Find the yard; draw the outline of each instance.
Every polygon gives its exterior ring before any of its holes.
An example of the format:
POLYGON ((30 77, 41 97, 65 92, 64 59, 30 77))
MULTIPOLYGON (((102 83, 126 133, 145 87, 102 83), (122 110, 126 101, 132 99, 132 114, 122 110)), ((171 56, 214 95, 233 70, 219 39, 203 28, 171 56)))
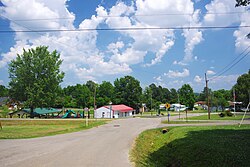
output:
POLYGON ((228 166, 226 167, 235 166, 249 166, 250 162, 250 125, 245 125, 240 128, 237 126, 229 126, 187 127, 174 127, 168 128, 169 132, 164 134, 162 133, 162 129, 147 130, 140 134, 136 140, 135 147, 131 150, 130 155, 132 162, 134 162, 136 167, 143 167, 147 166, 152 167, 181 166, 228 166))
MULTIPOLYGON (((234 116, 229 116, 221 117, 219 116, 219 112, 218 114, 211 114, 210 116, 210 120, 241 120, 243 116, 243 114, 236 113, 236 116, 232 115, 234 116)), ((192 120, 209 120, 208 117, 207 113, 206 115, 197 116, 193 117, 190 117, 187 119, 192 120)), ((249 112, 245 117, 244 119, 250 119, 250 117, 249 112)))
POLYGON ((105 124, 107 122, 104 120, 89 120, 88 122, 88 126, 86 126, 86 123, 84 119, 68 120, 48 120, 43 120, 35 119, 33 120, 0 120, 1 126, 2 124, 2 129, 0 129, 0 139, 9 139, 30 138, 46 136, 49 136, 59 134, 74 132, 83 130, 105 124))

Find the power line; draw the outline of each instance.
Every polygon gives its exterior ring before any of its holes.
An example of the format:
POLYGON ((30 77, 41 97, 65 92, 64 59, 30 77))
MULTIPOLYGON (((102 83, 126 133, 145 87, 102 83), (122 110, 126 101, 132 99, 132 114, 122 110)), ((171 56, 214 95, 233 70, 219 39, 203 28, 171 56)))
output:
POLYGON ((11 21, 25 22, 30 21, 40 21, 55 20, 71 20, 76 18, 72 18, 68 17, 70 18, 43 18, 29 19, 12 19, 11 21))
POLYGON ((148 30, 178 30, 191 29, 189 30, 198 29, 220 29, 232 29, 245 28, 249 28, 250 26, 248 25, 244 25, 246 26, 191 26, 173 27, 130 27, 104 28, 94 28, 76 29, 49 29, 31 30, 1 30, 0 33, 28 33, 47 32, 71 32, 96 31, 129 31, 148 30))
MULTIPOLYGON (((96 17, 100 17, 107 18, 118 17, 126 17, 124 16, 131 17, 146 17, 163 16, 179 16, 192 15, 195 13, 154 13, 150 14, 142 14, 126 15, 100 15, 96 17)), ((76 19, 73 17, 59 17, 57 18, 42 18, 24 19, 12 19, 12 21, 25 21, 23 22, 30 21, 38 21, 55 20, 69 20, 76 19)), ((232 15, 246 13, 246 11, 244 12, 221 12, 215 13, 217 12, 211 12, 205 13, 203 14, 210 15, 232 15)))
MULTIPOLYGON (((132 15, 135 16, 143 16, 147 17, 156 16, 173 16, 188 15, 192 15, 195 13, 164 13, 160 14, 143 14, 145 15, 141 14, 143 15, 137 14, 139 15, 132 15)), ((222 12, 218 13, 212 12, 207 12, 209 13, 204 13, 204 15, 208 14, 209 15, 229 15, 238 14, 247 13, 245 12, 222 12)), ((113 17, 120 17, 118 16, 110 16, 113 17)))
MULTIPOLYGON (((12 22, 17 25, 27 29, 31 31, 33 31, 33 29, 31 29, 28 27, 20 24, 15 21, 11 20, 12 22)), ((67 47, 72 47, 74 46, 69 46, 69 44, 64 44, 66 43, 59 42, 55 40, 52 40, 54 43, 61 44, 67 47)), ((44 35, 40 32, 35 32, 39 35, 44 35)), ((2 16, 5 18, 10 20, 9 18, 2 16)))
MULTIPOLYGON (((232 65, 232 63, 234 63, 239 57, 240 59, 240 56, 244 54, 250 47, 250 44, 246 49, 242 51, 239 55, 226 66, 217 73, 217 75, 222 75, 223 72, 224 74, 224 72, 228 67, 232 65)), ((218 77, 216 76, 210 79, 211 80, 212 80, 218 77)))
POLYGON ((250 52, 249 50, 246 54, 233 64, 228 68, 225 70, 220 74, 210 79, 211 80, 215 80, 216 79, 228 71, 232 68, 242 60, 246 57, 247 57, 250 52))

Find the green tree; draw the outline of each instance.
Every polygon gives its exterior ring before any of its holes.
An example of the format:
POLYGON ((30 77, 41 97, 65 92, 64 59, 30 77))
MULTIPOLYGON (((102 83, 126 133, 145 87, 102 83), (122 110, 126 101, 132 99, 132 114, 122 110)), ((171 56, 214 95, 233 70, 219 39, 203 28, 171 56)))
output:
POLYGON ((108 105, 110 101, 114 101, 114 87, 110 82, 104 81, 103 80, 102 84, 100 84, 97 90, 97 101, 96 99, 97 107, 99 107, 104 105, 108 105))
POLYGON ((212 105, 216 107, 218 111, 218 107, 221 107, 224 112, 225 107, 228 106, 229 102, 228 104, 229 99, 227 98, 230 98, 230 91, 229 91, 222 89, 220 90, 214 91, 213 93, 213 97, 211 99, 212 105))
POLYGON ((8 96, 8 90, 4 85, 0 85, 0 97, 4 97, 8 96))
POLYGON ((169 103, 171 99, 171 92, 167 89, 169 88, 162 88, 162 97, 163 101, 161 102, 166 103, 168 102, 169 103))
POLYGON ((86 85, 94 97, 94 92, 95 94, 96 89, 98 86, 99 85, 94 82, 90 80, 86 82, 86 85))
POLYGON ((176 89, 172 88, 170 90, 170 101, 168 102, 173 103, 178 103, 179 102, 178 98, 179 100, 178 95, 178 93, 176 89))
POLYGON ((76 96, 75 98, 77 103, 77 107, 81 108, 90 107, 91 104, 89 104, 91 93, 89 89, 86 85, 83 85, 77 84, 75 89, 76 93, 75 91, 76 96))
POLYGON ((193 90, 189 84, 185 84, 178 90, 180 101, 180 103, 185 105, 190 108, 193 108, 195 102, 195 98, 193 90))
POLYGON ((102 84, 99 85, 97 95, 99 97, 106 97, 110 99, 111 101, 114 97, 114 87, 110 82, 104 81, 103 80, 102 84))
POLYGON ((246 6, 250 4, 250 0, 236 0, 236 5, 235 6, 237 7, 242 6, 246 6))
POLYGON ((154 101, 152 97, 152 91, 150 87, 145 87, 145 88, 142 95, 141 102, 141 103, 145 103, 146 104, 146 108, 147 106, 151 111, 152 107, 153 109, 154 103, 153 104, 154 101))
POLYGON ((152 92, 152 98, 157 101, 162 102, 163 100, 163 94, 162 87, 160 86, 157 87, 153 82, 150 86, 149 84, 149 86, 152 92))
POLYGON ((14 100, 24 101, 26 106, 30 107, 32 114, 34 108, 39 107, 49 107, 54 105, 56 97, 60 87, 59 84, 63 81, 64 73, 60 71, 60 65, 62 64, 62 60, 60 60, 60 54, 58 54, 56 50, 51 53, 48 51, 48 47, 43 46, 39 46, 34 49, 23 50, 23 54, 19 55, 19 53, 14 61, 13 59, 9 65, 9 74, 10 80, 9 84, 10 90, 10 94, 11 98, 16 99, 14 100))
POLYGON ((66 103, 65 107, 76 107, 80 108, 91 107, 89 106, 94 104, 90 104, 91 93, 89 89, 86 85, 76 84, 78 85, 73 86, 69 86, 65 88, 64 87, 65 97, 66 97, 65 100, 66 100, 65 105, 66 103))
POLYGON ((117 79, 114 81, 115 93, 116 98, 115 96, 114 102, 118 104, 118 103, 122 103, 126 105, 130 106, 136 109, 137 109, 140 102, 140 98, 142 93, 142 89, 140 85, 140 82, 133 77, 131 76, 125 76, 125 77, 118 79, 117 79))
POLYGON ((247 106, 250 100, 249 97, 250 99, 250 71, 249 69, 248 73, 242 75, 238 77, 237 82, 233 87, 234 90, 235 88, 236 100, 236 101, 241 102, 243 102, 243 106, 247 106))

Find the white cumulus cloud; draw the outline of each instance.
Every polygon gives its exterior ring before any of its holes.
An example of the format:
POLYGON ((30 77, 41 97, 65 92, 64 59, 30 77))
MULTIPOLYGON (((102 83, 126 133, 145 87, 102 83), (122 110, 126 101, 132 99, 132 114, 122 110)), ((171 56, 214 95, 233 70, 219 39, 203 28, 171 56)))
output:
POLYGON ((203 82, 202 81, 202 77, 201 77, 197 75, 194 77, 194 82, 199 83, 203 82))
POLYGON ((206 74, 207 72, 207 75, 212 75, 217 74, 215 72, 211 70, 207 70, 206 74))
POLYGON ((177 71, 175 71, 169 70, 167 74, 166 72, 164 75, 170 78, 175 78, 184 77, 188 77, 190 74, 188 69, 183 69, 183 72, 177 71))

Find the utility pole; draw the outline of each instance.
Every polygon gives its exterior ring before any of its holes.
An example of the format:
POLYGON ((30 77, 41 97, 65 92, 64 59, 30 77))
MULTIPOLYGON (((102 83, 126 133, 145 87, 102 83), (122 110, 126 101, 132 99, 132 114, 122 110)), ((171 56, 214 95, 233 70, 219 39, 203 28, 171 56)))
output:
POLYGON ((208 83, 209 80, 207 80, 207 76, 205 72, 205 74, 206 88, 207 100, 208 114, 208 119, 210 119, 210 113, 209 100, 209 96, 208 83))
POLYGON ((151 115, 152 117, 152 92, 150 92, 151 97, 150 98, 151 108, 150 106, 151 115))
MULTIPOLYGON (((178 91, 177 93, 178 99, 178 104, 180 104, 179 95, 178 91)), ((180 108, 178 108, 179 116, 179 121, 180 119, 180 108)))
POLYGON ((93 118, 95 118, 95 114, 96 106, 96 85, 95 83, 94 96, 94 107, 93 118))
POLYGON ((235 99, 236 101, 235 93, 235 89, 233 89, 233 93, 234 101, 234 115, 236 118, 236 102, 235 99))

